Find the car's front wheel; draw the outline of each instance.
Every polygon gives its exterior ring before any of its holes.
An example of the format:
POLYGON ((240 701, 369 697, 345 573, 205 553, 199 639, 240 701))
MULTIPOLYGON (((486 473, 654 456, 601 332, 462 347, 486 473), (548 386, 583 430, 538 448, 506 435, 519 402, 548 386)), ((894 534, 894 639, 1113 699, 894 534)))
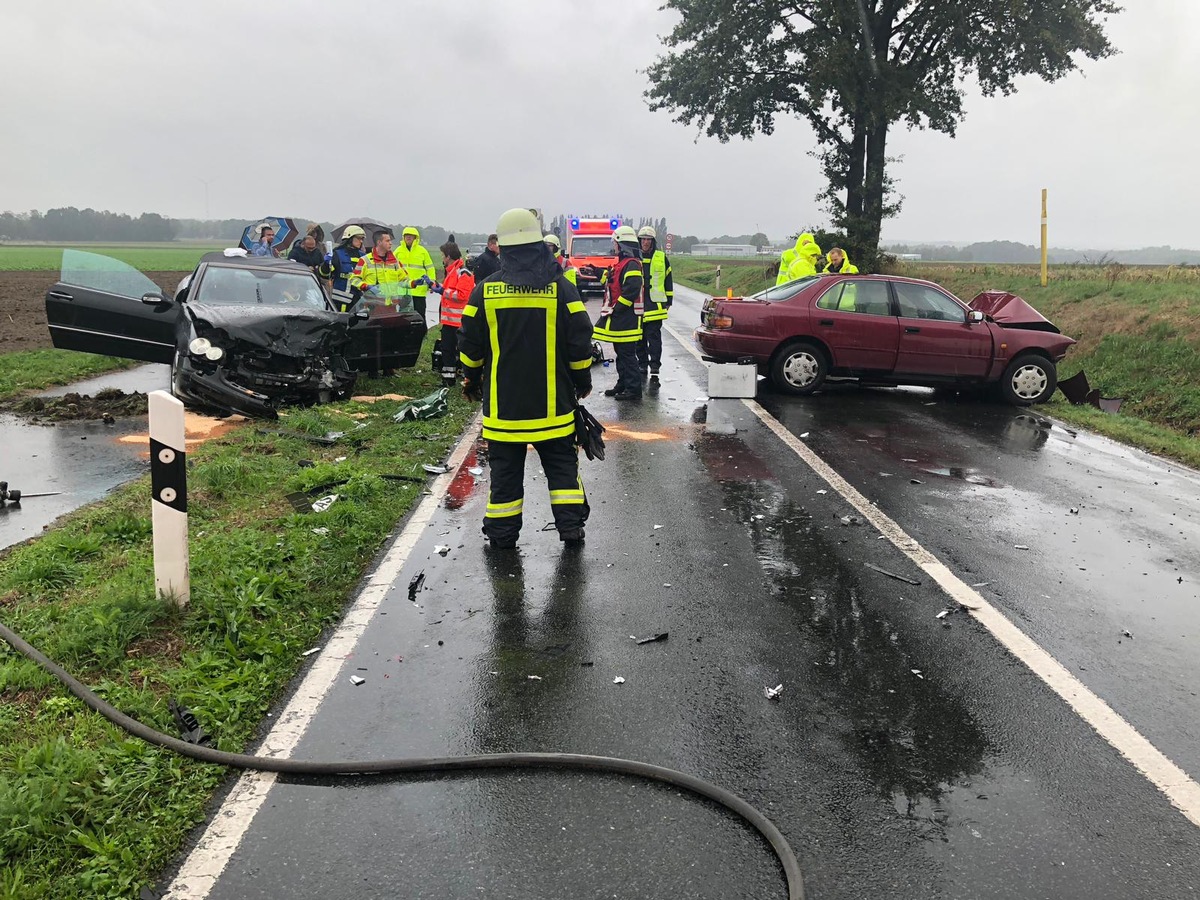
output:
POLYGON ((795 395, 808 395, 819 389, 827 378, 829 364, 823 350, 814 344, 806 341, 798 341, 788 345, 777 353, 771 363, 770 373, 772 382, 782 391, 795 395))
POLYGON ((1023 406, 1046 402, 1053 394, 1057 386, 1057 376, 1055 364, 1039 354, 1026 354, 1013 359, 1006 368, 999 385, 1001 394, 1006 401, 1014 405, 1023 406))

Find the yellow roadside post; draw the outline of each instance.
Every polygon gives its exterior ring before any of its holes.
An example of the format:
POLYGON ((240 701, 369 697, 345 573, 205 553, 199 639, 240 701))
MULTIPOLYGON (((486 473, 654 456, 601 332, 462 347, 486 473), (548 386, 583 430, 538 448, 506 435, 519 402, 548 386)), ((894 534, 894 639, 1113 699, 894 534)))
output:
POLYGON ((1046 287, 1048 283, 1047 258, 1047 189, 1042 189, 1041 196, 1042 205, 1041 210, 1041 287, 1046 287))

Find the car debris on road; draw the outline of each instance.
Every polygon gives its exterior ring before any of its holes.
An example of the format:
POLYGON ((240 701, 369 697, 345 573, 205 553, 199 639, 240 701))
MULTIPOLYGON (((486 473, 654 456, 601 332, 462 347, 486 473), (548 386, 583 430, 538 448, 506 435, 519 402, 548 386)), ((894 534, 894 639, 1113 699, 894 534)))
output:
POLYGON ((918 587, 922 582, 889 571, 870 563, 864 563, 865 567, 889 577, 918 587))
POLYGON ((779 701, 783 690, 783 685, 782 683, 773 688, 768 686, 764 686, 764 696, 769 700, 779 701))

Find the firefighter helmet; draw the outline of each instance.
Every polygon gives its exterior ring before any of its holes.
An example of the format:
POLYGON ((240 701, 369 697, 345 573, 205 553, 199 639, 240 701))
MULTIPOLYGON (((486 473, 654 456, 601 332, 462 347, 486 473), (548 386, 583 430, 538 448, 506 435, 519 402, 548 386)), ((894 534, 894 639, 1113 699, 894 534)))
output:
POLYGON ((342 241, 348 241, 355 237, 365 237, 365 233, 364 229, 357 225, 350 225, 345 228, 342 233, 342 241))
POLYGON ((651 226, 644 226, 638 230, 637 235, 640 238, 649 238, 656 239, 657 233, 655 229, 651 226))
POLYGON ((631 226, 622 225, 613 232, 613 240, 619 243, 637 243, 637 235, 631 226))
POLYGON ((557 235, 551 233, 545 235, 543 239, 545 243, 549 245, 557 251, 561 249, 561 242, 557 235))
POLYGON ((522 208, 514 208, 508 210, 501 215, 497 223, 496 230, 498 244, 502 247, 523 245, 543 242, 543 234, 536 217, 530 210, 522 208))

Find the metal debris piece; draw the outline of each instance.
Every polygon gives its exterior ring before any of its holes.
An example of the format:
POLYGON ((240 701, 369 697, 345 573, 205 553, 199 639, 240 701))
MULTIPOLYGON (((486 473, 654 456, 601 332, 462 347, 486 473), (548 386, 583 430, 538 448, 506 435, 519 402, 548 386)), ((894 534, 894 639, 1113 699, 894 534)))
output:
POLYGON ((773 688, 769 687, 764 687, 764 694, 766 699, 778 701, 783 691, 783 686, 782 683, 773 688))
POLYGON ((857 516, 845 516, 840 518, 841 524, 844 526, 855 526, 862 525, 863 523, 861 518, 857 516))
POLYGON ((425 574, 423 570, 410 579, 408 587, 408 596, 409 600, 415 602, 418 592, 422 589, 425 579, 425 574))
POLYGON ((424 471, 430 474, 438 475, 447 473, 449 470, 447 466, 440 464, 435 465, 425 464, 422 467, 424 471))
POLYGON ((1134 635, 1128 630, 1122 630, 1122 636, 1128 638, 1133 639, 1134 635))
POLYGON ((913 478, 911 479, 910 480, 910 484, 919 485, 925 484, 924 483, 924 482, 920 480, 913 478))
POLYGON ((1026 551, 1030 549, 1030 547, 1026 545, 1017 544, 1019 545, 1014 545, 1014 549, 1026 551))
POLYGON ((1082 370, 1069 378, 1063 379, 1058 382, 1058 387, 1072 405, 1084 405, 1087 401, 1087 397, 1091 390, 1086 374, 1082 370))
POLYGON ((169 701, 169 709, 173 716, 180 731, 182 739, 189 743, 201 746, 209 745, 211 738, 200 725, 194 713, 186 707, 178 704, 172 697, 169 701))
POLYGON ((819 495, 824 495, 828 493, 829 492, 825 489, 820 489, 815 492, 819 495))
POLYGON ((664 642, 668 640, 669 632, 656 633, 652 636, 640 639, 634 638, 634 639, 638 645, 642 645, 657 642, 664 642))
POLYGON ((922 582, 889 571, 870 563, 863 564, 868 568, 879 573, 914 586, 919 586, 922 582))
POLYGON ((951 610, 949 609, 944 609, 936 615, 935 618, 940 620, 946 617, 950 614, 951 610))
POLYGON ((483 475, 483 468, 478 466, 473 466, 468 469, 468 473, 476 477, 483 475))
POLYGON ((365 683, 366 679, 363 677, 354 675, 349 677, 351 682, 354 686, 359 686, 365 683))
POLYGON ((335 494, 331 494, 324 497, 320 498, 311 504, 312 510, 316 512, 322 512, 327 510, 331 507, 333 503, 339 499, 339 495, 335 494))
POLYGON ((621 684, 625 683, 625 678, 621 676, 615 676, 613 680, 613 684, 621 684))
POLYGON ((1069 509, 1070 514, 1077 515, 1078 515, 1080 511, 1078 507, 1073 507, 1069 509))
POLYGON ((972 585, 973 588, 977 588, 984 587, 990 585, 989 581, 982 582, 976 583, 972 585))
POLYGON ((663 528, 664 526, 657 524, 653 526, 653 530, 659 530, 663 528))
POLYGON ((436 545, 434 549, 438 554, 444 557, 450 552, 451 548, 449 545, 436 545))
POLYGON ((910 669, 911 673, 917 677, 923 680, 924 678, 923 674, 922 674, 921 670, 917 669, 910 669))
POLYGON ((528 675, 527 678, 528 680, 541 681, 544 679, 538 675, 528 675))
POLYGON ((317 646, 305 651, 301 654, 303 657, 307 657, 320 651, 323 647, 317 646))

